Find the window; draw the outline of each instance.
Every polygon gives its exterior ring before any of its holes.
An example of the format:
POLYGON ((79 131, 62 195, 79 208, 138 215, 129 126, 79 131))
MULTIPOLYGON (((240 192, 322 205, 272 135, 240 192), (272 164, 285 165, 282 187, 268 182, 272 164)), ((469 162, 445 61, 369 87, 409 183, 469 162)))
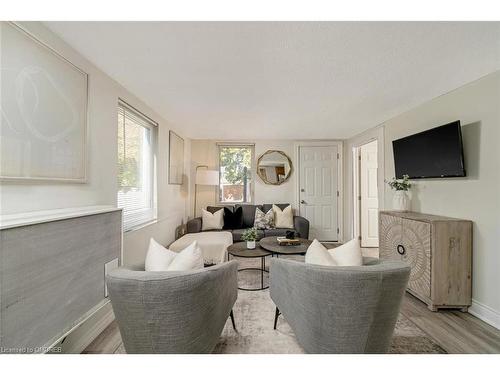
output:
POLYGON ((155 219, 156 215, 154 195, 154 153, 156 129, 156 124, 146 117, 125 103, 120 101, 118 108, 118 194, 117 199, 118 207, 123 208, 123 224, 126 231, 155 219))
POLYGON ((252 202, 252 170, 254 147, 251 145, 219 145, 219 203, 248 203, 252 202))

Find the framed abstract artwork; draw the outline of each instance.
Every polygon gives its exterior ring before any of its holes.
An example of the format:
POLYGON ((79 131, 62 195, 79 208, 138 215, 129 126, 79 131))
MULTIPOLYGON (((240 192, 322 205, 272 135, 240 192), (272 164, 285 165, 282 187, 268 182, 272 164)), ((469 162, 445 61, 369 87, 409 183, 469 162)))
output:
POLYGON ((16 23, 0 22, 2 52, 0 59, 0 180, 41 180, 82 183, 86 182, 87 174, 87 119, 88 97, 88 75, 53 49, 16 23))
POLYGON ((169 131, 169 184, 177 184, 181 185, 183 183, 184 167, 184 140, 173 131, 169 131))

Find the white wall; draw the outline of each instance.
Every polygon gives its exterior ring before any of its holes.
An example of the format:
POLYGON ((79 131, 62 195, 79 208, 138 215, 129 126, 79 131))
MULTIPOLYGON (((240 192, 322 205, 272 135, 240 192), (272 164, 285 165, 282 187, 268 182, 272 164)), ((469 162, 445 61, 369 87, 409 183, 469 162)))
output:
MULTIPOLYGON (((500 72, 496 72, 423 104, 418 107, 388 121, 383 124, 383 132, 385 161, 380 161, 379 167, 387 181, 395 175, 392 147, 392 141, 396 139, 457 120, 461 120, 467 177, 442 179, 415 180, 412 190, 412 210, 425 213, 473 220, 473 305, 470 311, 498 327, 500 326, 500 294, 498 290, 500 283, 500 102, 500 72)), ((391 209, 393 192, 385 183, 383 188, 385 208, 391 209)), ((347 143, 351 145, 364 136, 351 138, 347 143)), ((347 199, 346 204, 352 204, 352 195, 347 199)), ((350 153, 350 146, 345 152, 350 153)))
MULTIPOLYGON (((36 22, 28 22, 21 24, 43 41, 51 46, 76 65, 89 74, 89 95, 88 182, 84 184, 52 183, 42 182, 0 182, 0 213, 5 214, 94 205, 116 205, 117 183, 117 103, 120 98, 158 122, 157 179, 157 196, 158 218, 157 222, 137 230, 125 233, 123 245, 124 264, 143 264, 149 238, 154 237, 163 244, 167 244, 174 240, 176 228, 185 221, 188 207, 189 184, 188 180, 189 172, 190 141, 185 139, 186 178, 183 185, 168 185, 168 140, 170 128, 182 136, 182 127, 170 123, 156 113, 143 102, 93 65, 40 23, 36 22)), ((84 330, 75 330, 68 339, 69 342, 81 342, 83 336, 90 341, 93 337, 86 337, 88 327, 98 327, 100 323, 89 320, 84 330)), ((98 329, 90 328, 95 335, 99 333, 98 329)))
MULTIPOLYGON (((89 76, 89 91, 88 182, 84 184, 29 182, 0 182, 1 200, 1 214, 7 214, 52 209, 96 205, 116 205, 117 182, 117 98, 121 98, 159 123, 157 160, 158 222, 135 231, 124 234, 124 264, 137 264, 143 262, 146 248, 150 236, 157 238, 161 242, 166 244, 174 240, 175 228, 185 221, 187 207, 188 187, 187 177, 184 185, 169 185, 167 171, 169 130, 172 129, 182 136, 182 131, 156 113, 139 99, 93 65, 40 23, 36 22, 25 22, 23 26, 86 72, 89 76)), ((185 140, 186 162, 191 154, 189 140, 185 140)), ((185 167, 190 168, 187 161, 185 167)))
MULTIPOLYGON (((294 168, 289 179, 283 185, 267 185, 258 177, 255 170, 253 172, 254 184, 254 200, 256 204, 271 203, 289 203, 295 206, 295 183, 298 173, 294 168)), ((195 169, 197 165, 208 165, 210 169, 216 170, 218 166, 217 140, 191 140, 191 179, 192 183, 191 190, 194 191, 195 169)), ((242 144, 255 144, 255 160, 265 152, 270 149, 279 150, 285 152, 294 163, 294 140, 246 140, 244 141, 230 141, 242 144)), ((197 217, 200 213, 200 210, 208 205, 214 205, 217 199, 216 192, 216 187, 206 186, 198 186, 197 203, 197 217)), ((192 218, 193 215, 193 206, 192 204, 189 213, 192 218)), ((191 198, 191 204, 194 203, 194 194, 191 198)), ((231 142, 226 141, 220 143, 231 142)))

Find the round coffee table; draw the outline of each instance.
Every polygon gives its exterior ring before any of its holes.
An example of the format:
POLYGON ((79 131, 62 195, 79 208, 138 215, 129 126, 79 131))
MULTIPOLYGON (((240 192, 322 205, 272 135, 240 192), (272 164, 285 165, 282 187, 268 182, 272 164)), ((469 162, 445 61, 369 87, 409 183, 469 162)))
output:
POLYGON ((234 257, 245 258, 261 258, 261 268, 250 267, 238 269, 238 272, 243 271, 260 271, 261 277, 261 288, 246 288, 238 287, 238 289, 248 291, 258 291, 268 289, 270 285, 264 286, 264 274, 269 272, 265 267, 265 257, 271 255, 271 252, 267 251, 262 248, 257 244, 255 249, 247 249, 246 242, 238 242, 229 246, 227 250, 228 254, 228 260, 230 255, 234 257))
POLYGON ((278 244, 276 235, 272 237, 265 237, 259 241, 259 245, 264 249, 279 257, 279 255, 302 255, 306 254, 308 247, 313 242, 307 239, 300 238, 300 244, 296 245, 289 245, 287 246, 278 244))

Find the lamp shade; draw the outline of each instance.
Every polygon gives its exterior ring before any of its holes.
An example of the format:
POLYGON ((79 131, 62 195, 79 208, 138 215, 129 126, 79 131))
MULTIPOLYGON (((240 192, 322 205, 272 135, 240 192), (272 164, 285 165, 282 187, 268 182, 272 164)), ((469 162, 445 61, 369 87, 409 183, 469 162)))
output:
POLYGON ((196 171, 196 182, 194 182, 198 185, 210 185, 215 186, 219 184, 219 173, 218 171, 210 170, 203 170, 201 169, 196 171))

